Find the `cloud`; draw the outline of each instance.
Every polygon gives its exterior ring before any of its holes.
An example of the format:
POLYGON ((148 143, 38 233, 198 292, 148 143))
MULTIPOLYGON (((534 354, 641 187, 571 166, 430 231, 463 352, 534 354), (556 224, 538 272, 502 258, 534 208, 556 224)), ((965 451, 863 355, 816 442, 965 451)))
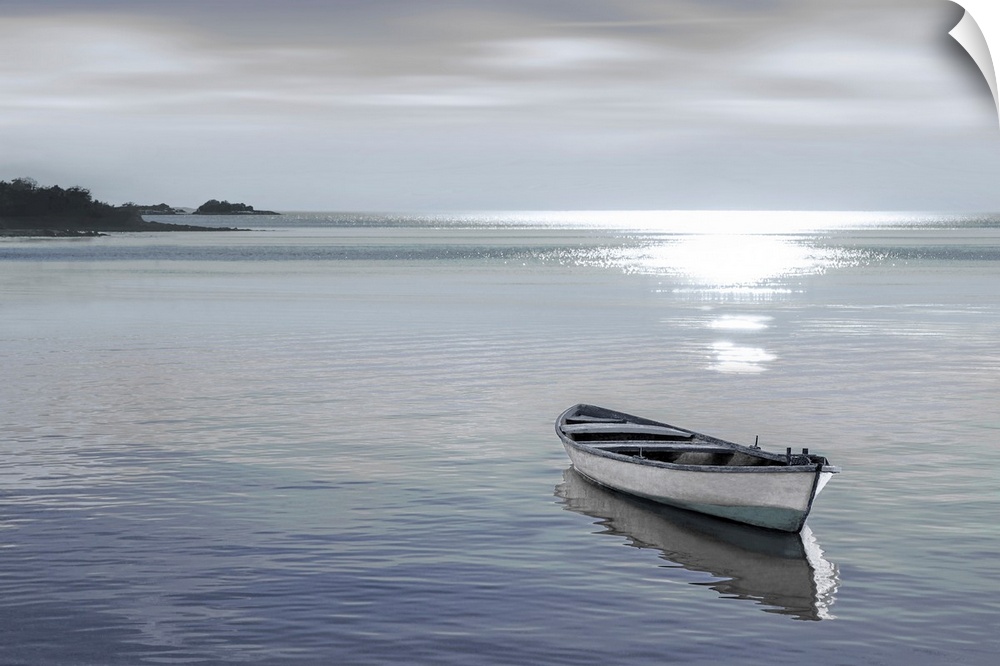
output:
MULTIPOLYGON (((156 109, 161 113, 264 115, 279 111, 304 115, 367 105, 383 111, 416 107, 452 109, 442 120, 451 123, 454 109, 549 109, 554 118, 588 116, 601 125, 687 123, 699 130, 714 122, 722 129, 780 122, 811 126, 831 119, 816 109, 868 100, 867 111, 840 113, 834 124, 884 128, 899 119, 905 104, 935 111, 918 115, 926 126, 939 125, 945 112, 953 126, 978 124, 979 117, 939 101, 962 97, 941 57, 911 29, 871 31, 871 25, 891 22, 887 9, 909 3, 908 23, 926 26, 935 16, 927 2, 870 4, 863 21, 851 22, 851 12, 826 10, 819 3, 739 3, 646 2, 632 0, 604 13, 604 21, 572 22, 567 19, 592 16, 599 5, 585 1, 557 18, 526 3, 463 5, 452 3, 414 3, 424 11, 403 10, 415 4, 381 3, 368 12, 292 2, 310 11, 276 20, 275 34, 260 33, 259 24, 274 16, 267 3, 246 3, 247 11, 223 16, 232 3, 179 4, 189 10, 170 17, 100 12, 0 19, 0 92, 7 107, 133 113, 156 109), (353 37, 344 18, 366 27, 377 16, 385 20, 380 39, 353 37), (331 27, 326 37, 311 24, 310 18, 331 27), (291 34, 290 23, 301 27, 301 34, 291 34)), ((124 8, 121 3, 94 3, 95 7, 124 8)))
MULTIPOLYGON (((562 170, 563 192, 626 192, 614 201, 654 200, 664 173, 677 183, 712 177, 713 168, 684 169, 681 160, 756 162, 771 181, 797 177, 803 161, 824 159, 815 147, 830 139, 858 146, 962 139, 976 143, 995 124, 995 112, 942 46, 953 12, 939 0, 766 0, 733 2, 706 0, 554 0, 545 4, 523 0, 384 0, 380 2, 252 1, 102 2, 0 1, 0 134, 9 170, 93 162, 97 154, 109 173, 134 161, 135 145, 156 158, 159 170, 200 169, 189 160, 192 153, 210 153, 214 178, 228 155, 240 156, 242 177, 280 155, 285 173, 296 163, 321 174, 368 173, 395 173, 400 182, 463 183, 463 191, 507 181, 511 192, 526 190, 525 180, 505 168, 542 178, 548 170, 562 170), (598 188, 586 174, 588 167, 604 179, 598 188)), ((927 175, 937 168, 921 157, 908 169, 927 175)), ((752 200, 750 187, 735 176, 730 185, 752 200)), ((686 190, 717 193, 714 184, 686 190)), ((388 180, 376 188, 383 193, 393 191, 388 180)), ((825 147, 828 159, 843 159, 825 147)))

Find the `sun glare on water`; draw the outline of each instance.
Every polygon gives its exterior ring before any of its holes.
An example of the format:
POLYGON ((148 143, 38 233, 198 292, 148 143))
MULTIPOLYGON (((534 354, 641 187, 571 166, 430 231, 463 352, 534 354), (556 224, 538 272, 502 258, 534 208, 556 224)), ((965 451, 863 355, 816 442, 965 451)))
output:
POLYGON ((774 212, 743 211, 737 212, 703 211, 705 212, 617 214, 609 218, 608 225, 634 229, 638 241, 621 260, 625 271, 671 277, 674 291, 693 291, 707 297, 765 299, 790 291, 789 278, 819 274, 839 260, 837 253, 811 243, 817 232, 839 228, 868 226, 886 219, 858 213, 774 212))
POLYGON ((637 257, 639 269, 654 273, 672 275, 691 285, 712 288, 762 287, 784 276, 810 274, 822 271, 826 256, 785 236, 780 236, 712 233, 677 237, 656 242, 644 248, 643 256, 637 257))

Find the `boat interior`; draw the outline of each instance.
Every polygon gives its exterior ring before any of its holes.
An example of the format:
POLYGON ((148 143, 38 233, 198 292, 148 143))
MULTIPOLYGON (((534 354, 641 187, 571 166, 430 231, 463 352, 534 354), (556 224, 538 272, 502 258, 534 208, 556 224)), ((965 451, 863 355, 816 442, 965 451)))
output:
POLYGON ((635 442, 623 442, 612 444, 599 444, 596 448, 618 454, 645 460, 690 465, 725 466, 786 466, 785 460, 775 460, 728 449, 703 445, 691 444, 681 449, 673 447, 661 447, 654 444, 645 446, 635 442))
POLYGON ((567 418, 560 427, 563 433, 572 440, 606 451, 643 460, 690 465, 727 466, 783 466, 807 463, 807 461, 790 460, 782 456, 764 452, 749 451, 719 442, 707 441, 692 433, 663 425, 638 423, 616 418, 579 415, 567 418))
POLYGON ((763 450, 756 446, 744 446, 661 423, 590 405, 579 405, 573 410, 569 410, 561 416, 558 427, 564 437, 585 446, 636 459, 687 465, 739 467, 779 467, 817 465, 829 465, 826 457, 810 454, 804 447, 801 454, 792 452, 788 447, 784 453, 763 450))

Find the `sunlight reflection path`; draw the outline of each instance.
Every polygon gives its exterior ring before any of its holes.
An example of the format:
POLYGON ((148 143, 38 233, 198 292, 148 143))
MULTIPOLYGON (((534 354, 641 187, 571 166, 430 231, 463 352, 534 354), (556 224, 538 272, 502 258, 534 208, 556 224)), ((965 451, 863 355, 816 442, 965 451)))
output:
MULTIPOLYGON (((585 230, 592 227, 624 232, 615 239, 622 242, 587 248, 570 261, 662 279, 655 292, 675 299, 704 302, 709 309, 719 306, 766 308, 776 301, 786 300, 809 286, 805 278, 823 274, 832 269, 856 265, 867 259, 861 250, 828 245, 829 232, 848 229, 867 230, 890 226, 929 224, 932 216, 895 213, 772 211, 614 211, 598 212, 549 213, 544 222, 557 226, 572 226, 585 230)), ((765 371, 779 356, 749 338, 772 327, 772 316, 727 313, 705 324, 714 334, 706 344, 709 370, 730 373, 757 373, 765 371)))

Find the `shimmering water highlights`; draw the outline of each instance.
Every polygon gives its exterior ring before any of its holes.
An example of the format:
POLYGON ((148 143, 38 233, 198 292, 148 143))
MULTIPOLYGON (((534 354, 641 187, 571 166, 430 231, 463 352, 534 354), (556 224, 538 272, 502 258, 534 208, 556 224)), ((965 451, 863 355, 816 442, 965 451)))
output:
POLYGON ((611 664, 992 663, 997 648, 1000 476, 993 460, 1000 427, 1000 226, 991 220, 934 216, 553 213, 451 216, 297 215, 249 220, 256 229, 233 234, 162 234, 66 240, 0 239, 0 637, 4 664, 250 663, 611 664), (769 540, 650 508, 576 482, 551 427, 557 413, 579 400, 603 404, 740 441, 821 451, 845 470, 824 490, 802 539, 769 540))

